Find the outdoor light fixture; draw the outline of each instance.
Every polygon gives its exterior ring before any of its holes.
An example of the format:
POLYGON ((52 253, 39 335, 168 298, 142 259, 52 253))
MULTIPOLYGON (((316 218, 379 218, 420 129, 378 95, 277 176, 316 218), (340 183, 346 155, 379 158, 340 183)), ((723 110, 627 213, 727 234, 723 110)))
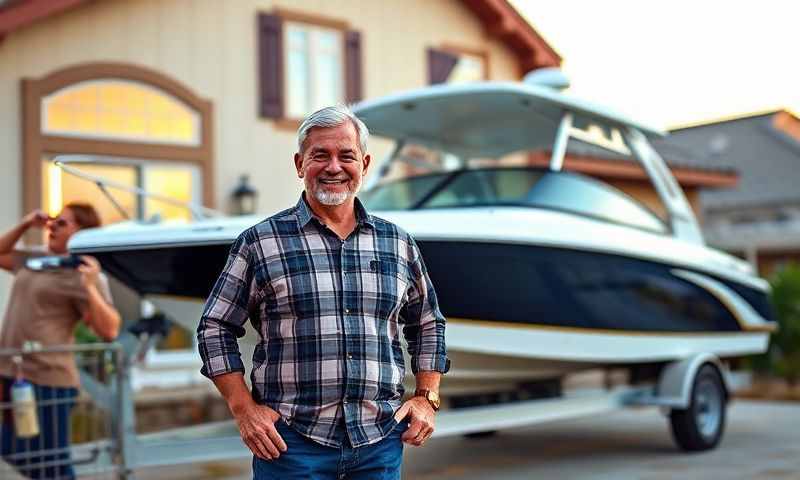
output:
POLYGON ((256 213, 258 192, 248 184, 249 175, 245 174, 240 177, 239 184, 235 189, 232 194, 234 214, 239 215, 248 215, 256 213))

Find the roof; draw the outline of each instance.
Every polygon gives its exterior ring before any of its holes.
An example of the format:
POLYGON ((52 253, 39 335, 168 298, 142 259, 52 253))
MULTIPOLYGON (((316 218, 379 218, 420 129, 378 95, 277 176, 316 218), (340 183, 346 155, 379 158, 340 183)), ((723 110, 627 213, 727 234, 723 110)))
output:
POLYGON ((670 135, 653 143, 657 150, 667 156, 669 151, 683 151, 692 156, 701 168, 734 167, 739 173, 741 179, 736 189, 703 192, 700 197, 705 211, 728 210, 800 202, 800 189, 796 188, 800 181, 800 119, 787 110, 773 110, 682 127, 672 130, 670 135))
POLYGON ((517 56, 522 74, 538 68, 560 66, 562 60, 560 56, 519 12, 506 0, 461 0, 463 4, 475 14, 482 21, 489 36, 497 38, 508 46, 517 56))
MULTIPOLYGON (((539 68, 560 66, 561 58, 558 54, 534 28, 520 14, 507 0, 461 0, 462 4, 480 19, 488 36, 496 38, 507 46, 517 58, 521 74, 539 68)), ((0 0, 0 41, 7 34, 62 12, 92 1, 93 0, 0 0)))
POLYGON ((2 40, 7 34, 25 27, 41 20, 89 2, 91 0, 7 0, 5 1, 0 1, 0 40, 2 40))

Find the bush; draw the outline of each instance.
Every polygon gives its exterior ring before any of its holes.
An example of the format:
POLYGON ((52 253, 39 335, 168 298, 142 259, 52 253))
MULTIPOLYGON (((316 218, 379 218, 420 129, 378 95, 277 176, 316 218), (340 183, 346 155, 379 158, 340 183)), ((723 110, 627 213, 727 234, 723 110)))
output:
POLYGON ((79 322, 74 331, 75 341, 78 344, 87 344, 100 342, 100 339, 95 335, 93 331, 82 322, 79 322))
POLYGON ((770 282, 772 289, 770 300, 780 329, 772 335, 770 347, 766 356, 759 359, 754 359, 754 368, 768 367, 771 372, 785 379, 793 386, 800 380, 800 267, 796 264, 791 264, 775 272, 770 282))

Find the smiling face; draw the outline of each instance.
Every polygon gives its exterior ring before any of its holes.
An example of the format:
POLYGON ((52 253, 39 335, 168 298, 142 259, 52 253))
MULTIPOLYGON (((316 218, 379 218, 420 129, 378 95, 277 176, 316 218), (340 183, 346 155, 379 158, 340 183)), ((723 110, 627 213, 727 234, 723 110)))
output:
POLYGON ((46 227, 47 231, 47 235, 48 249, 52 252, 58 254, 62 254, 67 252, 67 243, 71 236, 80 229, 80 225, 76 221, 74 213, 68 208, 64 208, 56 217, 48 222, 46 227))
POLYGON ((327 128, 316 127, 310 130, 304 142, 302 151, 296 154, 294 158, 298 176, 304 180, 307 201, 327 206, 334 206, 351 203, 359 189, 370 162, 370 156, 361 152, 357 131, 353 123, 348 121, 338 126, 327 128))

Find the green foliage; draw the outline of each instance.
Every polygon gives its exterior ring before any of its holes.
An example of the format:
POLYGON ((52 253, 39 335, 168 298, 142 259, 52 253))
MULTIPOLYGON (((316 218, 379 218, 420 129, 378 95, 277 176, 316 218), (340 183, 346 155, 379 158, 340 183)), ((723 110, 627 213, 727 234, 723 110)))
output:
POLYGON ((75 339, 76 344, 83 344, 96 343, 101 341, 94 333, 91 329, 87 327, 84 323, 80 322, 75 329, 74 333, 75 339))
POLYGON ((791 384, 795 384, 800 378, 800 267, 796 264, 791 264, 775 272, 770 282, 772 289, 770 297, 773 309, 779 325, 779 330, 772 335, 770 348, 766 356, 754 361, 754 367, 758 369, 768 366, 773 373, 785 379, 791 384))

